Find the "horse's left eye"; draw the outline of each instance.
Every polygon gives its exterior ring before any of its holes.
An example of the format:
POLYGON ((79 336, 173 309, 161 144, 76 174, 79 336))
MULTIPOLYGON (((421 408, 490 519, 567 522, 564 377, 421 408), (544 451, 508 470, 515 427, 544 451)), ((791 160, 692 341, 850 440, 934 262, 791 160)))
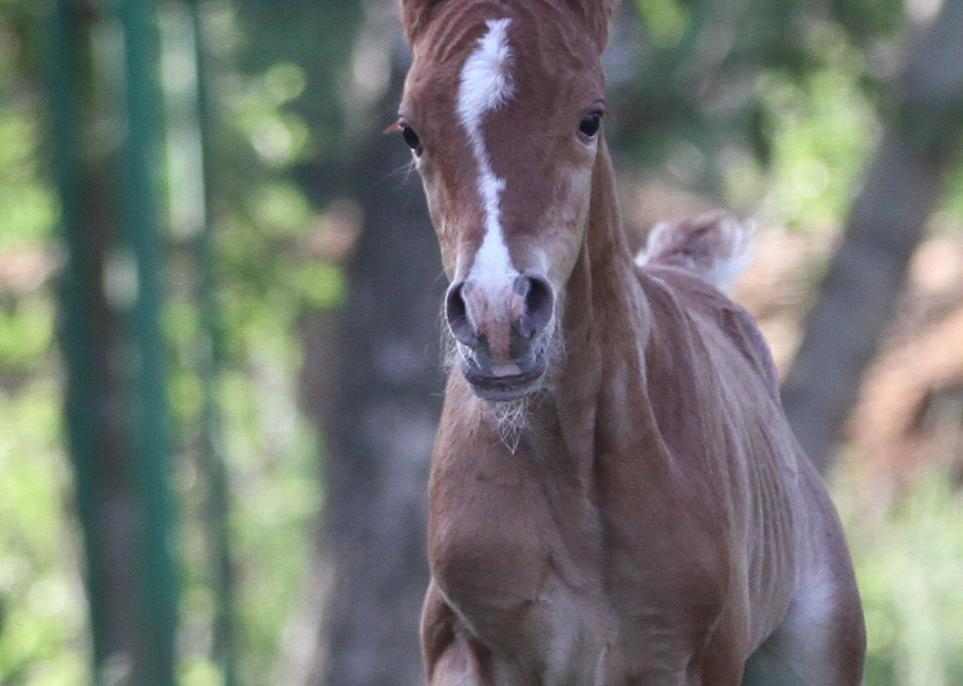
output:
POLYGON ((583 118, 578 127, 580 132, 584 135, 590 138, 594 138, 599 132, 601 125, 601 118, 602 116, 600 112, 591 112, 583 118))
POLYGON ((419 154, 422 146, 420 138, 416 131, 411 127, 407 125, 403 125, 402 130, 402 135, 405 142, 416 154, 419 154))

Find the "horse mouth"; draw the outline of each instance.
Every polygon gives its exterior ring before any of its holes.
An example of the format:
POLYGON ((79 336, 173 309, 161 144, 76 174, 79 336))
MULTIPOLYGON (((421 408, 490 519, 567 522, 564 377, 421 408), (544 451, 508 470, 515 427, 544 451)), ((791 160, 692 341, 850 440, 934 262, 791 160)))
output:
POLYGON ((538 359, 531 368, 523 370, 516 364, 493 366, 486 371, 466 360, 462 365, 462 371, 472 390, 480 399, 491 401, 509 401, 518 399, 536 391, 540 388, 547 366, 544 359, 538 359))

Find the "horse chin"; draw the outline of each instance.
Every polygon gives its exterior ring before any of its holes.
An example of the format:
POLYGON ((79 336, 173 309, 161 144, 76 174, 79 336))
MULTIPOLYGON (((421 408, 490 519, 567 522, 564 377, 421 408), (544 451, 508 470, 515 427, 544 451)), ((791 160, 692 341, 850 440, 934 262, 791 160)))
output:
POLYGON ((462 362, 462 370, 464 375, 475 395, 484 400, 498 403, 518 400, 534 393, 541 388, 547 365, 545 359, 538 359, 531 368, 517 373, 502 375, 496 375, 487 370, 482 370, 467 361, 462 362))

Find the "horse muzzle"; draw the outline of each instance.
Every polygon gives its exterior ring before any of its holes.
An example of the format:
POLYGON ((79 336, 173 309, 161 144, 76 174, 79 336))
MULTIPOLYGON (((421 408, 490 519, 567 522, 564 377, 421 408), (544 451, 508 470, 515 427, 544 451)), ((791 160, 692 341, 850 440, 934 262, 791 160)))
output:
POLYGON ((543 276, 527 273, 495 281, 462 280, 451 284, 446 299, 446 316, 449 327, 457 342, 462 359, 462 370, 473 391, 482 399, 494 401, 514 400, 538 390, 548 366, 551 332, 553 328, 555 299, 552 286, 543 276))

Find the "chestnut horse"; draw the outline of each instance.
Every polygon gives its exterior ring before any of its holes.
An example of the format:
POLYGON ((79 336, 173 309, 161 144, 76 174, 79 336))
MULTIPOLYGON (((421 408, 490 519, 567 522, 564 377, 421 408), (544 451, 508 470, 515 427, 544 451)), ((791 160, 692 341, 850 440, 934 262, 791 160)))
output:
POLYGON ((458 361, 449 378, 430 480, 429 555, 432 576, 421 621, 427 681, 434 686, 794 685, 855 686, 861 679, 865 641, 859 596, 841 526, 824 484, 797 445, 782 413, 771 355, 751 318, 710 282, 745 256, 739 226, 718 217, 659 229, 644 255, 633 261, 620 221, 611 164, 601 128, 605 110, 601 57, 615 0, 401 0, 402 19, 413 56, 397 123, 421 176, 450 284, 444 308, 458 361))

